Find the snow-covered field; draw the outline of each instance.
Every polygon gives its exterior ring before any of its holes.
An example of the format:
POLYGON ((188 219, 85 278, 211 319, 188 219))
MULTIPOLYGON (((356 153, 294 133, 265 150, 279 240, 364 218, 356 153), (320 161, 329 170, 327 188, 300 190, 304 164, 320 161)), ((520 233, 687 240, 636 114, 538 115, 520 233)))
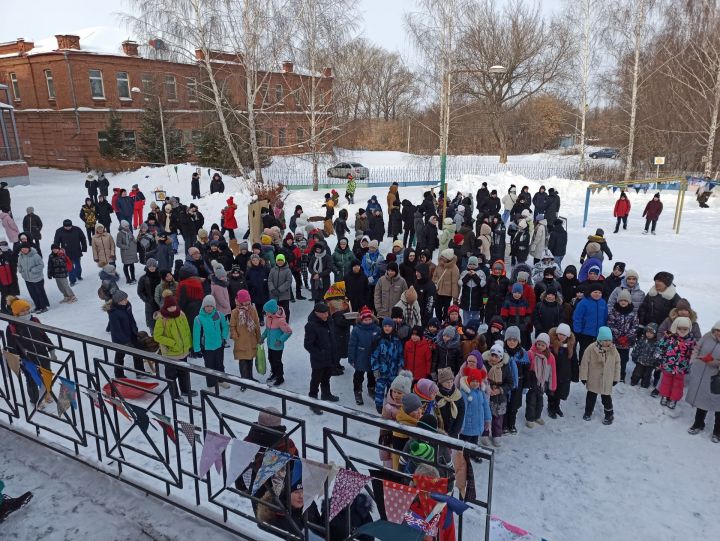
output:
MULTIPOLYGON (((706 539, 716 530, 717 459, 720 446, 711 444, 708 431, 693 438, 686 433, 693 410, 681 402, 673 417, 643 390, 619 385, 614 396, 616 420, 611 427, 602 426, 598 412, 591 423, 582 422, 583 387, 575 384, 564 410, 566 417, 532 429, 521 427, 518 435, 503 438, 503 447, 497 452, 492 513, 552 541, 648 539, 706 539)), ((642 208, 653 192, 628 195, 633 205, 627 230, 613 236, 612 206, 618 194, 605 191, 592 197, 588 229, 581 229, 586 185, 578 181, 554 179, 542 183, 559 191, 562 202, 560 215, 568 219, 568 255, 562 264, 577 264, 586 236, 604 227, 614 258, 639 272, 641 286, 647 291, 657 270, 674 272, 678 293, 688 298, 699 315, 700 328, 705 332, 720 316, 720 289, 716 288, 720 249, 720 237, 714 235, 720 216, 717 198, 710 199, 711 209, 700 210, 692 197, 687 197, 680 236, 671 232, 675 192, 663 193, 665 209, 659 223, 657 236, 642 236, 642 208)), ((94 506, 90 518, 72 511, 80 503, 85 505, 99 498, 94 485, 107 482, 97 473, 74 482, 71 475, 56 475, 51 482, 42 483, 44 474, 76 467, 71 461, 55 458, 46 466, 43 448, 3 433, 3 458, 0 476, 28 477, 37 497, 23 513, 2 526, 15 539, 56 539, 92 537, 85 523, 90 520, 119 525, 124 515, 136 512, 127 498, 155 506, 155 502, 124 486, 105 489, 123 491, 125 507, 94 506), (58 510, 52 532, 39 530, 37 525, 48 519, 46 505, 58 510), (58 484, 73 492, 73 498, 54 498, 58 484)), ((43 249, 46 254, 55 230, 66 217, 82 227, 77 215, 85 196, 83 173, 31 168, 31 186, 12 188, 14 214, 19 222, 26 206, 33 206, 44 222, 43 249)), ((96 294, 98 269, 88 254, 83 260, 85 280, 75 287, 79 302, 71 306, 57 304, 61 297, 52 281, 45 281, 52 309, 40 318, 48 324, 107 339, 106 320, 96 294)), ((191 166, 142 170, 110 177, 111 187, 138 184, 149 199, 157 186, 189 203, 191 166)), ((285 350, 286 389, 306 395, 310 366, 302 346, 302 327, 312 305, 306 301, 291 305, 291 325, 296 331, 285 350)), ((483 179, 503 196, 510 184, 529 186, 533 194, 541 183, 506 174, 449 181, 449 194, 459 190, 475 192, 483 179)), ((322 213, 323 192, 293 191, 287 201, 288 214, 299 203, 309 215, 322 213)), ((188 536, 197 526, 167 514, 157 528, 172 539, 188 536)), ((219 213, 229 193, 203 197, 198 204, 208 224, 219 221, 219 213)), ((344 376, 333 378, 332 389, 344 405, 354 407, 350 369, 344 376)), ((240 208, 238 224, 247 224, 243 203, 249 200, 240 183, 226 179, 227 192, 235 192, 240 208)), ((359 159, 366 164, 395 162, 401 153, 362 153, 359 159)), ((372 195, 372 189, 357 189, 356 204, 347 209, 351 216, 372 195)), ((420 202, 424 187, 401 188, 401 197, 420 202)), ((320 430, 322 420, 303 409, 292 412, 320 430)), ((143 322, 142 307, 133 287, 127 289, 139 323, 143 322)), ((239 374, 228 352, 225 365, 230 373, 239 374)), ((209 177, 203 170, 202 191, 208 191, 209 177)), ((384 205, 386 189, 378 189, 378 200, 384 205)), ((192 382, 195 389, 205 385, 200 377, 192 382)), ((140 534, 112 539, 143 539, 140 534)), ((374 407, 368 403, 362 409, 370 414, 374 407)), ((387 240, 382 252, 390 248, 387 240)))

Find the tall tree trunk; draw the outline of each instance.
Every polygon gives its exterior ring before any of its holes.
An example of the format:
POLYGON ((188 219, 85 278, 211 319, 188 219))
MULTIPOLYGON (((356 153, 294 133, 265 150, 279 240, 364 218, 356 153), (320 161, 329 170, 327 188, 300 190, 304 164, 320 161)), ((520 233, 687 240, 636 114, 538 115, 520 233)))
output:
POLYGON ((498 145, 499 159, 499 164, 506 164, 508 160, 508 148, 505 128, 501 112, 494 111, 491 116, 491 125, 494 136, 498 145))
POLYGON ((640 51, 642 43, 642 37, 645 18, 645 0, 636 0, 636 17, 634 33, 634 58, 632 82, 631 109, 630 113, 629 134, 624 180, 629 181, 632 174, 635 132, 637 108, 638 83, 640 64, 640 51))
POLYGON ((264 182, 258 143, 257 139, 256 120, 254 101, 254 89, 257 88, 253 81, 256 75, 251 76, 246 70, 246 95, 248 124, 250 144, 250 148, 252 157, 255 174, 255 178, 258 183, 263 184, 264 182))
POLYGON ((717 130, 718 128, 718 117, 720 113, 720 62, 717 62, 715 73, 714 98, 706 150, 705 157, 704 175, 708 177, 712 175, 713 163, 713 156, 717 130))
POLYGON ((582 65, 581 129, 580 130, 580 179, 585 180, 585 169, 586 161, 585 157, 586 135, 587 98, 589 81, 590 57, 590 26, 591 4, 592 0, 585 0, 584 7, 585 11, 584 16, 583 48, 582 65))

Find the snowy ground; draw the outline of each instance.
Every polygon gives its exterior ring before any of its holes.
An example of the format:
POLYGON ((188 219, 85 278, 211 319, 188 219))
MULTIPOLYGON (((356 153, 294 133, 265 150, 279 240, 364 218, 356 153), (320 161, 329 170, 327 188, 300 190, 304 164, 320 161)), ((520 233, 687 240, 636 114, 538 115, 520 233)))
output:
MULTIPOLYGON (((716 512, 713 499, 716 477, 705 473, 717 469, 718 446, 710 442, 708 433, 693 437, 686 435, 693 411, 682 402, 672 418, 643 390, 619 386, 615 395, 616 422, 610 427, 601 426, 599 412, 591 424, 581 421, 584 391, 576 384, 564 409, 567 417, 530 430, 521 426, 519 435, 503 438, 503 446, 496 454, 493 514, 554 541, 617 539, 705 539, 712 534, 716 512)), ((628 230, 613 236, 612 206, 618 194, 604 192, 593 196, 588 229, 581 229, 585 186, 581 182, 558 179, 543 182, 558 189, 562 200, 561 216, 568 218, 569 244, 564 264, 576 264, 586 237, 598 227, 604 228, 616 261, 624 261, 639 272, 641 286, 647 291, 655 271, 668 270, 675 274, 678 293, 688 298, 698 313, 701 330, 706 331, 719 318, 720 290, 715 287, 720 249, 720 238, 707 232, 716 231, 720 215, 717 199, 710 199, 711 209, 700 210, 692 197, 687 197, 681 235, 675 236, 671 230, 675 192, 662 194, 665 207, 656 236, 642 236, 642 208, 653 192, 629 195, 633 205, 628 230)), ((31 169, 31 186, 12 188, 13 208, 19 222, 25 207, 32 205, 45 223, 43 249, 48 251, 54 230, 66 216, 79 226, 78 212, 85 196, 83 173, 31 169)), ((49 324, 105 338, 105 315, 99 310, 97 269, 88 254, 83 260, 86 279, 75 288, 80 302, 71 306, 57 304, 61 297, 52 281, 45 281, 52 309, 40 318, 49 324)), ((143 169, 111 178, 111 187, 138 184, 148 197, 159 186, 188 203, 191 167, 181 165, 177 169, 143 169)), ((302 345, 302 328, 311 307, 309 301, 292 304, 291 326, 296 329, 285 353, 287 389, 306 394, 310 367, 302 345)), ((37 458, 44 449, 15 439, 0 468, 0 476, 21 476, 29 470, 54 471, 37 458)), ((34 513, 46 515, 47 509, 36 502, 60 505, 56 530, 83 532, 86 517, 72 513, 75 500, 52 501, 48 496, 58 489, 33 480, 36 497, 34 513)), ((452 196, 458 189, 475 193, 482 179, 503 195, 511 183, 521 186, 527 184, 534 193, 541 183, 506 174, 487 177, 470 177, 450 182, 449 192, 452 196)), ((292 192, 287 202, 288 213, 299 202, 309 215, 321 213, 322 193, 292 192)), ((208 224, 218 220, 227 194, 204 197, 198 204, 208 224)), ((40 538, 36 525, 17 520, 3 527, 18 539, 40 538)), ((353 404, 350 369, 345 376, 333 379, 332 388, 346 406, 353 404)), ((183 536, 194 526, 168 519, 161 531, 173 538, 183 536)), ((91 490, 78 490, 84 483, 68 482, 67 489, 88 502, 97 499, 91 490)), ((118 520, 124 513, 109 505, 106 518, 102 506, 94 507, 98 520, 118 520)), ((371 196, 372 189, 358 189, 355 205, 348 208, 351 216, 371 196)), ((423 188, 402 188, 400 196, 419 203, 423 188)), ((227 191, 236 190, 241 210, 247 197, 241 190, 241 184, 226 180, 227 191)), ((308 420, 318 429, 322 426, 312 414, 300 409, 291 413, 308 420)), ((142 308, 133 286, 127 290, 141 322, 142 308)), ((228 371, 237 375, 238 370, 229 353, 225 356, 228 371)), ((203 170, 202 187, 206 192, 209 178, 203 170)), ((246 212, 239 212, 238 223, 246 224, 246 212)), ((199 378, 192 383, 195 389, 205 385, 199 378)), ((385 189, 376 194, 384 206, 385 189)), ((71 467, 59 459, 57 469, 71 467)), ((133 499, 133 489, 121 487, 133 499)), ((363 410, 371 414, 373 407, 368 403, 363 410)), ((359 434, 374 439, 373 433, 359 434)), ((64 539, 58 535, 43 539, 64 539)), ((382 244, 385 252, 391 243, 382 244)))

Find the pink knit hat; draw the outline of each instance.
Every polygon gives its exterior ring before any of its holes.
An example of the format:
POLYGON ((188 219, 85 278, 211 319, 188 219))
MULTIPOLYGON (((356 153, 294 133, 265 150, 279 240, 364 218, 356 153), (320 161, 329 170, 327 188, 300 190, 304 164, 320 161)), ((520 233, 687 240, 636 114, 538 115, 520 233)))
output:
POLYGON ((251 297, 249 293, 246 289, 241 289, 243 290, 239 290, 236 296, 236 302, 239 303, 251 302, 251 297))
POLYGON ((437 384, 429 379, 423 378, 418 380, 414 388, 414 393, 418 395, 423 401, 432 401, 439 392, 437 384))

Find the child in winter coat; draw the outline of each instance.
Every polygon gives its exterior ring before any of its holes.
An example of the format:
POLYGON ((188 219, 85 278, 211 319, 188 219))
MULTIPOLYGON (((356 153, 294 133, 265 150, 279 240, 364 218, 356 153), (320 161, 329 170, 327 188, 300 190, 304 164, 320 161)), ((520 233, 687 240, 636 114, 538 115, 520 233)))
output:
POLYGON ((633 348, 631 356, 635 366, 630 379, 631 386, 636 386, 639 382, 641 386, 646 389, 650 387, 651 377, 653 372, 657 366, 656 348, 658 343, 657 336, 658 327, 656 323, 652 322, 645 326, 644 334, 638 339, 633 348))
POLYGON ((613 405, 611 396, 614 385, 620 380, 620 357, 613 343, 612 331, 606 326, 601 326, 597 335, 597 341, 587 347, 583 355, 580 368, 580 379, 586 386, 587 390, 585 410, 583 419, 590 422, 598 394, 600 394, 604 409, 605 416, 602 423, 608 425, 612 424, 614 417, 613 405))
POLYGON ((478 333, 480 324, 480 320, 475 319, 467 322, 462 328, 462 335, 460 345, 461 359, 466 359, 469 354, 474 350, 482 352, 486 351, 487 347, 484 335, 478 333))
POLYGON ((519 283, 515 283, 512 287, 511 292, 506 298, 501 309, 501 316, 505 322, 506 326, 517 326, 521 331, 522 343, 527 346, 530 342, 530 334, 531 312, 528 303, 523 297, 523 286, 519 283))
POLYGON ((213 274, 211 277, 211 293, 215 300, 217 311, 228 319, 232 309, 230 304, 227 274, 222 265, 216 263, 213 269, 213 274))
POLYGON ((429 341, 423 337, 423 328, 418 325, 412 328, 410 339, 405 343, 403 352, 405 369, 412 373, 413 382, 423 378, 429 378, 431 373, 432 355, 432 351, 429 341))
POLYGON ((394 308, 401 309, 402 311, 404 323, 411 328, 422 325, 421 312, 420 304, 418 302, 418 295, 414 287, 411 286, 403 292, 399 300, 396 304, 394 308))
POLYGON ((347 224, 348 217, 348 213, 346 209, 341 209, 339 212, 338 218, 336 218, 333 224, 334 231, 337 238, 341 238, 348 234, 350 234, 350 230, 347 224))
POLYGON ((554 328, 550 329, 549 334, 551 343, 550 348, 556 360, 557 386, 554 393, 548 393, 548 413, 551 419, 565 416, 559 406, 561 402, 568 399, 572 377, 572 368, 576 360, 576 354, 575 349, 576 341, 568 324, 563 323, 554 328))
POLYGON ((430 318, 424 332, 424 337, 430 344, 433 351, 436 347, 436 342, 438 338, 438 334, 441 326, 441 322, 436 318, 430 318))
MULTIPOLYGON (((228 321, 216 308, 216 299, 211 295, 206 295, 203 300, 200 311, 193 324, 193 350, 197 353, 202 352, 205 368, 224 372, 224 345, 229 333, 228 321)), ((216 376, 206 376, 206 384, 210 392, 214 391, 218 382, 216 376)), ((220 387, 226 389, 231 387, 227 382, 219 382, 220 387)))
POLYGON ((72 263, 63 250, 59 245, 53 244, 51 248, 51 253, 48 259, 48 279, 55 279, 59 290, 63 296, 61 303, 73 303, 77 301, 72 289, 69 284, 68 279, 69 272, 72 267, 72 263))
POLYGON ((679 316, 673 321, 670 331, 659 341, 656 352, 662 372, 662 376, 658 390, 662 397, 660 406, 666 406, 670 409, 675 409, 677 403, 683 396, 685 377, 689 371, 691 354, 696 343, 692 333, 692 323, 690 318, 679 316))
POLYGON ((636 341, 636 329, 638 325, 638 317, 632 303, 631 295, 628 290, 622 290, 618 296, 617 302, 610 308, 608 316, 608 326, 611 330, 613 334, 613 340, 621 359, 621 370, 620 381, 625 383, 626 368, 630 354, 630 350, 634 345, 636 341))
POLYGON ((374 374, 371 368, 370 359, 375 341, 380 338, 380 329, 376 323, 372 312, 366 305, 359 312, 359 316, 350 336, 348 346, 348 359, 350 366, 354 368, 353 381, 353 388, 357 405, 363 405, 362 392, 362 385, 366 373, 367 375, 367 387, 369 396, 374 398, 376 382, 374 374))
MULTIPOLYGON (((403 370, 398 375, 393 381, 383 403, 382 418, 385 419, 395 421, 402 406, 403 396, 411 394, 412 384, 412 376, 410 372, 403 370)), ((379 443, 387 447, 393 447, 393 432, 389 430, 381 429, 379 437, 379 443)), ((383 465, 388 468, 392 468, 392 454, 388 451, 384 449, 379 449, 380 458, 383 462, 383 465)))
MULTIPOLYGON (((422 402, 418 396, 411 392, 403 395, 400 408, 395 419, 399 424, 414 427, 417 425, 418 421, 424 414, 424 410, 422 402)), ((396 450, 402 450, 410 437, 406 434, 398 431, 392 431, 392 447, 396 450)), ((400 465, 400 456, 397 454, 392 454, 392 468, 397 471, 400 465)))
POLYGON ((527 384, 528 391, 526 399, 526 426, 531 429, 535 424, 544 425, 545 421, 541 418, 543 407, 543 395, 546 389, 553 395, 557 388, 557 375, 555 358, 550 349, 550 338, 548 334, 542 333, 536 337, 535 342, 528 352, 530 363, 527 384))
POLYGON ((284 369, 282 358, 285 344, 292 334, 292 330, 287 322, 284 310, 275 299, 270 299, 264 304, 263 309, 266 315, 265 320, 265 328, 260 338, 261 342, 267 340, 268 361, 270 365, 271 373, 266 382, 273 382, 274 386, 281 386, 284 382, 284 369))
POLYGON ((484 299, 486 280, 485 274, 481 271, 478 271, 479 261, 476 256, 469 256, 467 264, 467 269, 460 274, 459 283, 461 289, 460 294, 460 306, 463 310, 463 319, 467 322, 474 319, 481 320, 484 314, 484 299))
POLYGON ((522 405, 523 391, 526 387, 529 376, 530 361, 527 352, 521 345, 521 334, 518 327, 512 326, 506 330, 504 343, 505 351, 510 360, 511 367, 514 366, 516 376, 507 406, 507 412, 505 418, 505 431, 511 434, 517 434, 516 423, 517 413, 522 405))
POLYGON ((492 416, 489 399, 481 387, 482 384, 485 379, 485 372, 477 368, 465 368, 465 376, 461 379, 460 388, 465 407, 465 414, 461 431, 459 435, 460 439, 477 445, 480 437, 483 433, 491 429, 492 416))
POLYGON ((437 382, 437 371, 442 368, 449 367, 457 375, 461 364, 459 343, 460 345, 460 337, 455 327, 451 325, 444 328, 436 340, 436 346, 433 352, 431 375, 433 380, 437 382))
POLYGON ((563 316, 563 310, 561 302, 557 295, 557 290, 554 286, 550 286, 539 296, 539 301, 536 305, 533 317, 534 328, 536 334, 543 333, 549 333, 550 329, 560 324, 563 316))
POLYGON ((376 339, 371 356, 371 368, 375 377, 375 403, 377 412, 382 414, 382 407, 385 394, 387 389, 393 380, 404 366, 402 343, 395 333, 395 325, 392 319, 388 318, 384 318, 382 322, 382 327, 380 336, 376 339))
POLYGON ((503 422, 507 409, 508 397, 513 389, 514 381, 518 378, 513 376, 512 368, 510 364, 510 357, 504 351, 502 344, 498 342, 482 355, 487 374, 487 380, 489 384, 490 404, 492 419, 491 431, 487 435, 483 434, 483 445, 488 446, 500 447, 500 440, 503 430, 503 422))
POLYGON ((438 393, 436 397, 436 403, 435 407, 440 416, 445 433, 451 437, 457 438, 461 432, 464 420, 465 412, 465 404, 460 391, 454 382, 454 375, 449 367, 438 370, 438 393))

